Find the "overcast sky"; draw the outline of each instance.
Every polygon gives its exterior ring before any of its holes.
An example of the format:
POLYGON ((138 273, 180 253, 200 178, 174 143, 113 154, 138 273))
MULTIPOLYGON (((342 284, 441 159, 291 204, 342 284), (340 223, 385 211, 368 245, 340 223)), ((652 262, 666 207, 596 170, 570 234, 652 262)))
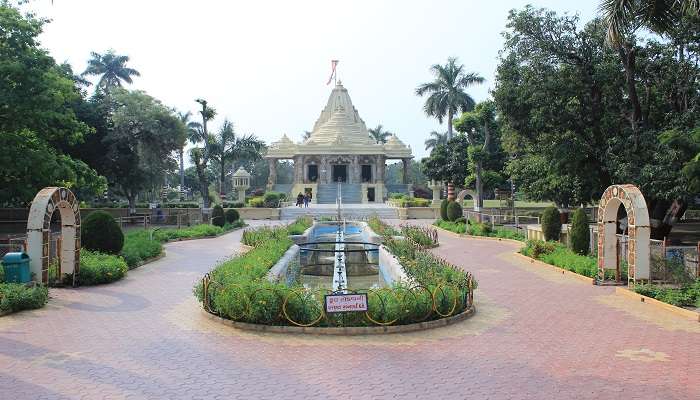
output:
POLYGON ((427 155, 422 144, 430 131, 447 129, 425 115, 422 108, 424 100, 413 93, 417 85, 431 80, 430 66, 455 56, 471 71, 481 74, 487 81, 468 90, 477 101, 489 98, 508 11, 530 3, 562 12, 577 13, 585 20, 595 17, 598 1, 541 0, 537 1, 459 1, 281 1, 71 0, 36 0, 28 7, 51 20, 40 40, 58 62, 68 61, 76 71, 83 71, 91 51, 103 52, 111 48, 131 57, 130 66, 142 72, 131 87, 144 90, 177 110, 196 111, 195 98, 203 97, 218 110, 215 128, 226 118, 233 120, 238 132, 256 134, 269 143, 286 133, 294 140, 300 140, 304 130, 311 130, 333 86, 325 86, 330 70, 330 59, 339 59, 338 73, 361 116, 370 128, 380 123, 412 147, 417 158, 427 155))

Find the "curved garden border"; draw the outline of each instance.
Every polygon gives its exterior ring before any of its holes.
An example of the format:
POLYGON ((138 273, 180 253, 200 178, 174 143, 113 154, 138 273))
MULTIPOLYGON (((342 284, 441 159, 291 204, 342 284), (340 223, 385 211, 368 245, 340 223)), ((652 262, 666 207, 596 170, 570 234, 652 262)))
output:
POLYGON ((209 312, 204 309, 201 309, 205 316, 214 321, 239 329, 249 331, 285 334, 302 334, 325 335, 346 336, 367 335, 388 334, 407 333, 437 328, 451 325, 467 319, 473 316, 476 312, 476 307, 472 304, 471 306, 460 313, 449 317, 423 322, 401 325, 378 326, 356 327, 309 327, 255 324, 235 321, 218 316, 209 312))

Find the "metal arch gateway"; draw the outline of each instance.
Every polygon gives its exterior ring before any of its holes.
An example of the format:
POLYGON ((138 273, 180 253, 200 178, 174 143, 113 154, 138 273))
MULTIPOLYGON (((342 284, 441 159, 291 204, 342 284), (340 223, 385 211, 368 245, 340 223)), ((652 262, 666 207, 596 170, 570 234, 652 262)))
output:
POLYGON ((648 210, 645 199, 639 188, 632 184, 610 185, 602 195, 599 206, 597 222, 598 226, 598 271, 600 280, 604 280, 605 269, 617 270, 619 268, 617 260, 617 213, 620 205, 624 206, 628 217, 628 232, 629 236, 627 253, 628 267, 628 280, 634 282, 639 280, 648 281, 650 277, 650 227, 648 210))
POLYGON ((31 204, 27 225, 27 248, 30 259, 30 269, 36 278, 45 284, 49 283, 49 263, 51 226, 51 220, 55 211, 60 212, 61 222, 61 241, 60 262, 58 266, 57 276, 64 274, 72 273, 74 285, 79 271, 80 259, 80 226, 81 222, 79 204, 74 194, 68 189, 64 187, 46 187, 37 193, 31 204))

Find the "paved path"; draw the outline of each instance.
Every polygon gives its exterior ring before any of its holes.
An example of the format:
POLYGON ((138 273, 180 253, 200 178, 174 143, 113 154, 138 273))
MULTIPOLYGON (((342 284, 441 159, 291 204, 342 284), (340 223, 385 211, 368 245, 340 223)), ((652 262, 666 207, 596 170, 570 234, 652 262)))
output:
POLYGON ((114 284, 75 290, 51 290, 52 299, 46 308, 0 318, 0 399, 330 399, 418 398, 429 399, 700 399, 700 324, 662 313, 613 294, 612 288, 594 287, 532 266, 511 256, 517 245, 441 235, 442 246, 435 251, 449 260, 473 271, 480 285, 476 293, 478 312, 473 318, 454 326, 409 334, 346 338, 244 333, 204 318, 191 293, 192 286, 217 260, 230 256, 238 247, 240 231, 217 238, 168 244, 166 258, 130 272, 126 279, 114 284))

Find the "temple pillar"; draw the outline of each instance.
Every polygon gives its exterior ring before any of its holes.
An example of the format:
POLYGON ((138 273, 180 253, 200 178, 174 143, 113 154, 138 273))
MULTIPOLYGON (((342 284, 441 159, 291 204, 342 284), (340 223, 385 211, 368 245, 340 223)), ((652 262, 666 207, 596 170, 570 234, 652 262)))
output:
POLYGON ((275 158, 268 158, 269 175, 268 178, 267 188, 269 191, 273 190, 274 186, 276 183, 277 177, 277 173, 276 169, 277 159, 275 158))
POLYGON ((403 178, 402 183, 406 185, 406 184, 410 183, 408 181, 408 164, 410 160, 411 159, 404 158, 402 159, 403 169, 403 178))
POLYGON ((384 156, 379 155, 381 156, 377 156, 377 166, 376 164, 377 172, 377 182, 379 183, 383 183, 385 179, 385 173, 386 165, 384 156))
POLYGON ((361 175, 359 161, 359 157, 357 156, 353 156, 352 160, 351 177, 348 181, 350 183, 361 183, 361 175))
POLYGON ((304 183, 304 156, 296 156, 294 159, 294 183, 296 184, 300 184, 304 183))
POLYGON ((324 184, 330 183, 329 180, 329 176, 330 174, 328 160, 327 156, 323 155, 321 158, 319 176, 319 183, 324 184))

